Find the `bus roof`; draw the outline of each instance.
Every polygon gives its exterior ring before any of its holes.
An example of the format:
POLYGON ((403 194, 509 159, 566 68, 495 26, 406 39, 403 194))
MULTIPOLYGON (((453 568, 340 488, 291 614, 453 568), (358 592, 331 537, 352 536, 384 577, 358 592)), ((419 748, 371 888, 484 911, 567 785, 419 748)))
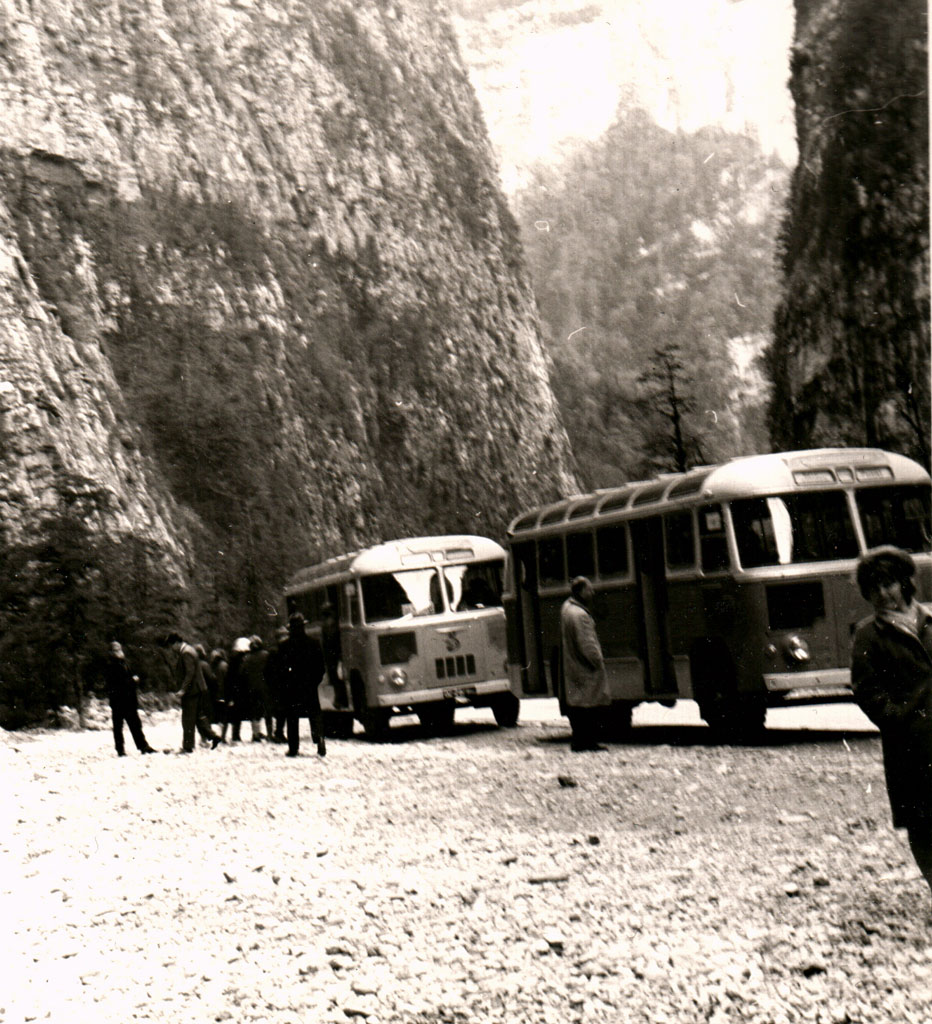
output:
POLYGON ((923 467, 905 456, 870 448, 826 448, 738 457, 718 465, 697 467, 684 473, 660 475, 656 478, 575 496, 524 512, 509 525, 508 534, 512 536, 578 520, 591 519, 648 506, 655 512, 668 505, 685 503, 690 500, 717 501, 757 495, 788 493, 798 489, 830 488, 860 483, 929 483, 930 477, 923 467))
POLYGON ((310 582, 334 581, 338 578, 443 564, 493 560, 505 557, 505 550, 496 542, 488 538, 472 535, 442 535, 393 540, 338 556, 300 570, 287 582, 285 589, 286 594, 305 589, 310 582))

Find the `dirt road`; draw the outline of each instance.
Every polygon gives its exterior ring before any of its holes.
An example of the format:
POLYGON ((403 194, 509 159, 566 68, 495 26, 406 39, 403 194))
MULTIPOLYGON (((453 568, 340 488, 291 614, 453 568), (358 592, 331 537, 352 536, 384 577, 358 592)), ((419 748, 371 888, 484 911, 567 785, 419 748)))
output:
MULTIPOLYGON (((519 729, 498 730, 487 712, 463 712, 451 737, 427 739, 411 719, 394 725, 389 742, 330 741, 327 759, 318 759, 308 741, 293 761, 278 746, 248 743, 195 754, 115 757, 108 733, 5 734, 0 743, 5 818, 1 907, 8 942, 0 1018, 84 1023, 258 1021, 286 1024, 363 1020, 371 1024, 633 1022, 652 1024, 747 1021, 894 1024, 932 1021, 932 929, 929 898, 900 835, 890 829, 876 733, 851 706, 772 713, 766 741, 742 748, 713 745, 693 706, 637 709, 631 740, 599 754, 570 754, 567 727, 551 702, 525 703, 519 729)), ((146 725, 150 742, 177 750, 181 730, 175 714, 158 713, 146 725)))

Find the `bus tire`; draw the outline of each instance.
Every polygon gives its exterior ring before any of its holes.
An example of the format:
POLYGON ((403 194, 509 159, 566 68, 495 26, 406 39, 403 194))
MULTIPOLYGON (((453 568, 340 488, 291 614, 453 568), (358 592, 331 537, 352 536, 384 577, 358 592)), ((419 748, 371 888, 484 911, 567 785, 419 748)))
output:
POLYGON ((387 738, 390 720, 390 713, 387 709, 377 708, 367 708, 362 712, 360 719, 366 738, 374 742, 379 742, 387 738))
POLYGON ((418 707, 416 712, 423 729, 431 735, 448 735, 453 731, 456 705, 451 701, 425 703, 418 707))
POLYGON ((517 726, 520 710, 520 701, 512 692, 508 691, 494 696, 491 701, 491 708, 497 725, 502 728, 513 728, 517 726))
POLYGON ((691 654, 690 665, 694 697, 699 707, 700 714, 717 740, 724 742, 746 742, 758 739, 765 729, 766 703, 762 695, 737 692, 734 667, 724 645, 707 640, 696 646, 691 654))
POLYGON ((632 718, 635 702, 618 700, 612 702, 608 711, 605 722, 604 731, 605 738, 610 740, 621 741, 629 736, 632 726, 632 718))
POLYGON ((347 739, 353 736, 354 722, 354 716, 349 712, 338 712, 328 711, 323 713, 325 737, 339 739, 347 739))
POLYGON ((359 673, 354 673, 351 679, 351 692, 355 717, 360 723, 367 739, 371 741, 380 741, 386 738, 389 729, 390 711, 377 706, 371 708, 367 703, 364 683, 359 673))

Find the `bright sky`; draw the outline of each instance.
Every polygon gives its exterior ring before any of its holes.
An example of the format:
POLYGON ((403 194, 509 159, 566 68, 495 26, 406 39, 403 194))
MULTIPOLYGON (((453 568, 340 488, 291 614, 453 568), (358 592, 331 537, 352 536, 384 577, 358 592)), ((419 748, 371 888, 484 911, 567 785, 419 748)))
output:
POLYGON ((757 135, 765 152, 775 151, 791 166, 797 161, 792 105, 787 86, 793 27, 793 0, 532 0, 520 7, 491 16, 491 28, 502 30, 512 43, 496 63, 486 64, 474 56, 489 56, 481 38, 470 39, 464 47, 468 61, 470 45, 474 51, 472 75, 494 143, 500 153, 504 189, 510 192, 521 179, 521 167, 546 156, 560 140, 571 136, 595 138, 609 126, 621 94, 628 89, 664 128, 694 130, 711 123, 757 135), (588 12, 587 24, 555 24, 547 15, 575 10, 588 12))

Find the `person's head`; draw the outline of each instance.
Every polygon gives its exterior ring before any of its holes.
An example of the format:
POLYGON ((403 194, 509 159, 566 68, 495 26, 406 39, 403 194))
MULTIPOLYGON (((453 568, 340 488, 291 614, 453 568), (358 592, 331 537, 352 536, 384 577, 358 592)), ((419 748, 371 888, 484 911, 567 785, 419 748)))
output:
POLYGON ((234 654, 243 654, 249 651, 250 647, 250 640, 246 637, 239 637, 234 642, 232 649, 234 654))
POLYGON ((260 636, 256 635, 252 635, 249 639, 249 651, 259 651, 263 646, 263 642, 260 636))
POLYGON ((288 626, 289 634, 292 637, 305 635, 305 621, 304 616, 299 612, 295 612, 289 618, 288 626))
POLYGON ((856 576, 858 586, 861 593, 874 607, 876 611, 905 610, 912 601, 915 591, 913 579, 915 568, 914 559, 906 552, 893 546, 888 545, 869 550, 859 559, 856 576))
POLYGON ((172 649, 177 651, 183 642, 183 640, 180 634, 176 632, 170 632, 161 639, 159 645, 165 648, 172 649))
POLYGON ((222 649, 217 648, 212 650, 210 654, 210 661, 213 665, 222 661, 226 661, 227 657, 225 651, 222 649))
POLYGON ((570 586, 571 596, 580 603, 587 607, 590 605, 594 592, 592 585, 588 578, 584 576, 577 576, 571 581, 570 586))
POLYGON ((109 646, 109 649, 111 656, 122 659, 125 655, 121 644, 117 641, 112 641, 109 646))
POLYGON ((202 660, 206 660, 207 658, 206 650, 203 644, 195 644, 195 650, 198 656, 202 660))

